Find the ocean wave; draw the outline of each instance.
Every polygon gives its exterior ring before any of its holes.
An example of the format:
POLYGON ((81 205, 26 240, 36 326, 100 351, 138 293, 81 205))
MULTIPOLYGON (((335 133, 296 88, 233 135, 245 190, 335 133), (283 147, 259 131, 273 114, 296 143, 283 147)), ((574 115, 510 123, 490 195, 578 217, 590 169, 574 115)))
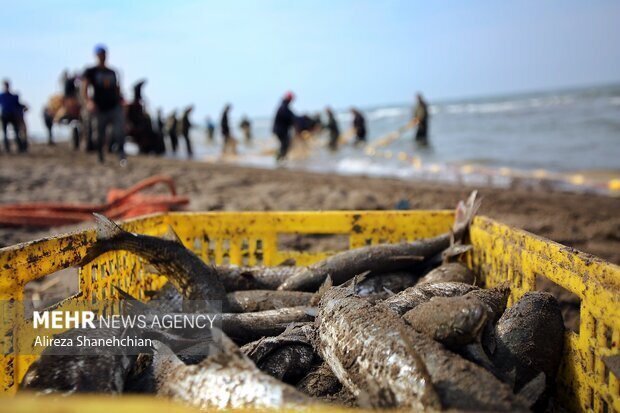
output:
POLYGON ((378 109, 368 113, 367 118, 371 120, 376 120, 384 118, 399 117, 403 116, 407 114, 407 110, 402 107, 390 107, 378 109))
POLYGON ((565 105, 575 102, 574 98, 570 96, 551 96, 544 97, 516 100, 482 103, 467 103, 449 104, 438 108, 438 112, 444 112, 450 114, 486 114, 506 112, 516 111, 526 109, 565 105))

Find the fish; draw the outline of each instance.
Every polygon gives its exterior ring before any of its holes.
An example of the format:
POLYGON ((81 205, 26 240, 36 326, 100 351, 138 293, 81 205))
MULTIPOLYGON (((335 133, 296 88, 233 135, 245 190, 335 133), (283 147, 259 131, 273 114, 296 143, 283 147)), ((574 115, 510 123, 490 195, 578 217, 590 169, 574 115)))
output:
POLYGON ((342 252, 332 255, 321 261, 306 267, 283 282, 277 289, 282 290, 316 291, 329 275, 333 281, 334 285, 342 284, 356 275, 366 271, 383 273, 392 271, 409 270, 423 267, 424 262, 445 250, 450 246, 453 239, 460 240, 466 232, 479 206, 479 202, 476 199, 476 190, 470 196, 466 203, 460 202, 455 213, 455 221, 451 231, 436 237, 398 244, 385 244, 361 247, 342 252))
POLYGON ((46 347, 40 356, 28 369, 19 387, 19 391, 30 391, 39 394, 52 394, 95 393, 120 394, 123 390, 125 381, 136 360, 137 351, 114 352, 105 347, 86 347, 77 345, 78 337, 87 337, 91 339, 109 339, 113 337, 120 338, 124 336, 132 337, 134 333, 128 330, 116 329, 89 329, 75 328, 53 336, 67 343, 73 343, 73 347, 46 347))
POLYGON ((448 282, 444 283, 440 283, 417 285, 408 288, 382 301, 380 305, 385 306, 398 315, 401 316, 414 308, 420 304, 428 301, 433 297, 450 297, 463 295, 472 291, 477 290, 480 288, 472 285, 456 282, 448 282))
POLYGON ((409 408, 421 410, 441 408, 441 402, 432 384, 425 366, 405 331, 405 323, 396 315, 386 308, 373 305, 363 298, 356 296, 351 289, 334 287, 325 292, 320 301, 315 323, 317 328, 316 345, 323 359, 329 366, 339 381, 359 399, 363 399, 371 408, 409 408))
POLYGON ((215 266, 219 278, 222 282, 226 291, 228 292, 246 290, 275 290, 289 278, 298 273, 303 271, 304 267, 298 267, 281 264, 273 267, 263 266, 215 266))
POLYGON ((506 310, 495 326, 496 349, 491 359, 499 369, 505 372, 515 371, 514 391, 518 391, 541 372, 546 376, 547 391, 542 395, 536 404, 537 408, 543 408, 547 403, 550 392, 554 385, 563 352, 564 338, 565 329, 561 312, 558 302, 552 294, 541 292, 527 292, 514 305, 506 310))
POLYGON ((379 300, 384 299, 409 287, 415 285, 419 278, 419 277, 416 273, 402 271, 376 275, 371 274, 362 281, 356 285, 355 291, 358 296, 367 297, 374 300, 379 300))
POLYGON ((296 388, 303 393, 311 397, 318 398, 322 398, 336 394, 341 391, 342 385, 327 363, 322 362, 316 366, 304 377, 297 383, 296 388))
POLYGON ((291 325, 281 334, 275 337, 265 337, 241 347, 241 351, 253 361, 260 370, 286 383, 295 384, 310 371, 314 364, 316 356, 313 345, 312 338, 314 333, 312 324, 304 323, 291 325))
POLYGON ((452 262, 448 263, 445 263, 427 273, 427 274, 420 278, 417 285, 429 284, 441 282, 461 282, 467 284, 476 284, 476 278, 474 273, 467 267, 463 264, 458 262, 452 262))
POLYGON ((97 241, 87 249, 87 253, 82 260, 81 265, 85 265, 104 253, 110 251, 122 250, 131 252, 146 260, 162 274, 166 276, 171 283, 181 294, 185 299, 193 301, 205 301, 214 305, 220 304, 223 309, 227 308, 226 292, 215 268, 201 260, 198 256, 184 246, 170 228, 167 239, 145 235, 129 233, 121 228, 111 220, 99 214, 95 214, 97 241))
POLYGON ((156 341, 156 355, 153 359, 156 392, 158 396, 202 409, 270 408, 294 408, 307 407, 315 402, 294 388, 260 371, 239 349, 226 335, 222 333, 218 351, 211 354, 197 365, 185 365, 168 347, 156 341))
POLYGON ((489 319, 490 308, 473 296, 467 295, 452 297, 433 297, 429 301, 422 303, 406 313, 402 317, 413 329, 443 344, 452 349, 457 349, 480 340, 483 330, 489 319))
POLYGON ((248 313, 222 313, 220 318, 221 320, 221 329, 236 342, 242 344, 256 340, 266 336, 275 336, 285 331, 289 324, 294 323, 313 321, 314 317, 308 306, 298 306, 248 313))
MULTIPOLYGON (((226 297, 229 312, 237 313, 242 312, 253 312, 302 305, 308 305, 313 294, 304 292, 288 291, 260 290, 242 290, 227 292, 226 297)), ((152 301, 156 301, 162 311, 170 313, 183 311, 183 297, 177 290, 172 283, 168 282, 161 289, 154 291, 150 291, 149 295, 152 301)))
POLYGON ((491 288, 477 289, 467 293, 466 296, 472 296, 481 302, 487 305, 490 310, 490 320, 493 325, 498 321, 506 309, 508 299, 511 291, 509 283, 505 282, 491 288))
POLYGON ((403 319, 417 331, 423 333, 453 349, 457 349, 470 343, 481 342, 483 333, 488 326, 492 327, 505 310, 510 289, 505 283, 497 287, 489 289, 475 289, 461 296, 447 297, 433 296, 429 301, 421 303, 403 315, 403 319))
POLYGON ((420 355, 422 361, 430 377, 430 382, 434 387, 444 409, 450 409, 468 411, 494 411, 498 412, 529 411, 532 402, 531 397, 537 397, 536 387, 541 385, 538 381, 534 381, 531 386, 523 389, 524 393, 514 394, 511 387, 501 381, 482 367, 445 348, 442 344, 408 326, 406 328, 413 351, 420 355))
POLYGON ((269 310, 274 310, 280 308, 299 306, 308 306, 314 294, 312 293, 293 291, 252 290, 232 292, 227 294, 227 301, 229 306, 228 311, 234 313, 253 312, 269 310))

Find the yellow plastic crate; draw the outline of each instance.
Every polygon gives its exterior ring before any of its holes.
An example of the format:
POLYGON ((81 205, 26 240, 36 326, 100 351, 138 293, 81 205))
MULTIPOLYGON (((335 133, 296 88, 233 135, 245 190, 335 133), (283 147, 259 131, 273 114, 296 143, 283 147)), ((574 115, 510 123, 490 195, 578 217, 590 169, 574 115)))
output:
MULTIPOLYGON (((536 290, 536 276, 543 276, 579 296, 581 300, 579 333, 567 332, 565 350, 558 383, 558 394, 565 405, 575 411, 620 411, 619 379, 606 369, 602 361, 603 356, 619 353, 617 347, 620 340, 620 267, 570 248, 502 224, 485 217, 476 217, 469 234, 474 248, 466 258, 467 264, 481 275, 489 287, 507 280, 512 285, 511 304, 526 292, 536 290)), ((339 234, 348 238, 349 247, 354 248, 372 243, 408 241, 437 235, 448 230, 453 222, 453 213, 449 211, 330 211, 326 212, 243 212, 181 213, 160 214, 124 222, 123 227, 129 231, 158 236, 165 233, 169 224, 173 227, 187 246, 205 260, 219 264, 260 265, 274 265, 293 257, 298 265, 308 264, 328 256, 330 252, 297 252, 278 249, 278 236, 282 234, 339 234)), ((21 300, 26 283, 71 266, 78 262, 95 236, 92 230, 0 249, 0 300, 21 300)), ((147 273, 141 259, 129 253, 112 252, 79 270, 80 293, 69 300, 110 299, 117 296, 113 286, 118 286, 143 299, 144 291, 158 288, 166 281, 163 277, 147 273)), ((34 357, 10 355, 0 357, 0 392, 12 395, 34 357)), ((20 340, 16 332, 2 340, 20 340)))

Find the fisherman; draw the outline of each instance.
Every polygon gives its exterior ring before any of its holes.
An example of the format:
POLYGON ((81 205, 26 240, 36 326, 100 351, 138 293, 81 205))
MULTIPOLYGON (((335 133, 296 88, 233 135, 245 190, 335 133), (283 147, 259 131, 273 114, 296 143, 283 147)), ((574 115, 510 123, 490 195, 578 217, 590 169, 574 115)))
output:
POLYGON ((123 166, 127 163, 124 149, 125 133, 124 116, 119 82, 116 72, 106 65, 107 50, 104 45, 96 45, 95 52, 98 64, 86 70, 83 77, 82 94, 88 110, 93 116, 94 123, 95 141, 100 162, 104 163, 104 149, 106 141, 106 132, 108 127, 112 126, 112 138, 110 142, 110 147, 115 147, 123 166), (89 96, 89 90, 92 86, 92 92, 89 96))
POLYGON ((181 121, 181 135, 185 140, 187 148, 188 157, 192 158, 193 154, 189 132, 192 126, 189 117, 193 109, 193 105, 189 105, 184 111, 181 121))
POLYGON ((355 145, 363 144, 366 143, 366 133, 367 135, 365 118, 363 116, 357 109, 353 108, 352 107, 351 112, 353 116, 353 128, 355 132, 355 145))
POLYGON ((240 123, 240 129, 243 131, 246 144, 250 143, 252 139, 251 127, 251 123, 248 117, 244 115, 240 123))
POLYGON ((159 140, 164 143, 165 137, 165 121, 164 121, 162 108, 158 108, 157 110, 156 125, 156 132, 159 136, 159 140))
MULTIPOLYGON (((68 70, 64 70, 61 79, 61 88, 63 92, 62 99, 62 108, 55 112, 52 122, 62 122, 70 125, 72 130, 73 145, 75 150, 79 150, 80 140, 79 122, 84 119, 84 125, 87 129, 85 132, 89 141, 87 146, 93 147, 92 138, 92 127, 89 123, 88 115, 82 117, 82 109, 79 97, 78 76, 69 74, 68 70)), ((49 136, 51 137, 51 127, 49 127, 50 132, 49 136)))
POLYGON ((15 139, 17 146, 19 152, 26 152, 27 148, 27 144, 25 138, 22 134, 23 112, 25 107, 20 103, 18 95, 11 92, 9 80, 4 80, 3 85, 4 91, 0 95, 0 102, 2 129, 4 138, 4 143, 7 154, 10 152, 10 146, 8 136, 8 126, 11 125, 15 133, 15 139))
POLYGON ((170 141, 172 152, 176 153, 178 145, 178 123, 176 115, 176 109, 172 111, 172 112, 168 120, 168 134, 170 141))
POLYGON ((49 106, 50 105, 46 105, 43 109, 42 114, 45 126, 47 131, 48 137, 48 145, 55 145, 53 138, 53 126, 54 116, 53 112, 49 106))
POLYGON ((338 124, 333 113, 332 109, 328 106, 325 110, 328 118, 327 123, 325 126, 329 133, 329 142, 328 146, 330 150, 335 151, 338 149, 338 141, 340 133, 338 124))
POLYGON ((207 116, 206 121, 206 127, 207 137, 208 141, 212 143, 214 141, 215 125, 209 116, 207 116))
POLYGON ((417 93, 416 97, 417 101, 417 104, 413 112, 413 118, 411 122, 412 126, 417 126, 417 129, 415 137, 415 142, 422 146, 428 146, 428 121, 429 117, 427 105, 426 101, 422 97, 421 93, 417 93))
POLYGON ((226 104, 222 113, 220 124, 221 133, 223 138, 222 155, 231 154, 236 154, 236 141, 231 134, 229 120, 228 116, 231 109, 232 109, 232 105, 226 104))
POLYGON ((290 129, 293 125, 295 121, 295 115, 289 107, 294 98, 294 94, 290 91, 285 93, 281 103, 276 113, 273 126, 273 132, 277 137, 280 142, 280 149, 276 159, 279 161, 283 160, 286 156, 288 152, 290 144, 290 129))

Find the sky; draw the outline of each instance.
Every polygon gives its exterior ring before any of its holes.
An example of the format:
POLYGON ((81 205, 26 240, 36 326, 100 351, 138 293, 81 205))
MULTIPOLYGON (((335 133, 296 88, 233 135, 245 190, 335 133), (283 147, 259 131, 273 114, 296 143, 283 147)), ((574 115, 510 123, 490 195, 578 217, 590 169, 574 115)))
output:
POLYGON ((41 130, 40 111, 50 94, 60 91, 58 80, 63 69, 80 72, 94 62, 93 45, 104 42, 109 48, 109 64, 120 72, 123 90, 130 96, 131 85, 140 78, 149 79, 144 91, 150 111, 161 106, 166 113, 192 103, 196 106, 194 121, 201 123, 207 113, 217 119, 225 102, 233 103, 233 117, 271 115, 284 91, 293 90, 297 97, 294 107, 299 111, 316 111, 328 104, 336 108, 360 107, 412 102, 415 91, 421 91, 431 101, 620 82, 620 1, 608 0, 423 1, 401 0, 244 0, 210 1, 119 0, 91 1, 82 0, 28 1, 0 0, 1 19, 0 30, 0 77, 11 79, 14 87, 31 109, 28 118, 32 131, 41 130))

